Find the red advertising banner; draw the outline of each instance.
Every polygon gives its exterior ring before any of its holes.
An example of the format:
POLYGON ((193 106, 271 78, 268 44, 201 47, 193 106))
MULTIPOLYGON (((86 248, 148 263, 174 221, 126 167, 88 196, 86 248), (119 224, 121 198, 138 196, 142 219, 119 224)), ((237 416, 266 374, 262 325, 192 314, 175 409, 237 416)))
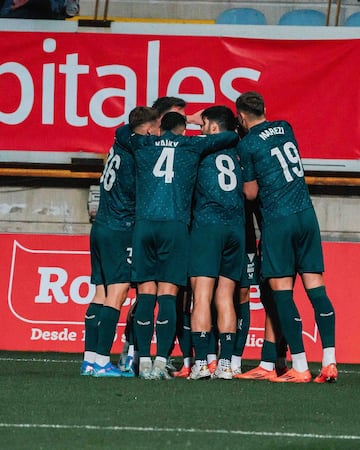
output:
MULTIPOLYGON (((94 286, 90 284, 89 236, 37 235, 16 235, 6 234, 0 236, 0 245, 2 256, 2 269, 0 273, 0 349, 7 350, 82 352, 84 343, 84 314, 94 292, 94 286)), ((360 363, 359 337, 360 323, 360 305, 358 301, 358 289, 354 269, 360 265, 360 243, 323 243, 326 268, 325 278, 329 295, 333 302, 336 312, 336 329, 337 361, 345 363, 360 363)), ((302 316, 304 341, 309 361, 321 361, 321 344, 312 309, 301 286, 298 282, 295 291, 296 302, 302 316)), ((264 311, 259 299, 258 287, 253 287, 251 295, 251 326, 247 341, 244 358, 259 360, 264 330, 264 311)), ((135 290, 130 290, 129 295, 122 309, 112 353, 120 353, 122 348, 123 335, 128 309, 135 300, 135 290)), ((179 348, 176 344, 174 355, 179 355, 179 348)))
POLYGON ((0 97, 0 150, 81 151, 106 153, 112 142, 115 128, 127 121, 128 113, 137 105, 149 105, 159 96, 167 95, 182 96, 188 103, 188 115, 213 104, 224 104, 234 108, 234 101, 242 91, 257 90, 265 96, 268 120, 283 119, 290 121, 295 130, 303 158, 338 159, 356 160, 360 158, 360 95, 358 71, 354 65, 360 58, 360 39, 306 40, 262 39, 213 36, 193 36, 86 33, 29 32, 2 31, 0 35, 0 91, 7 94, 0 97))

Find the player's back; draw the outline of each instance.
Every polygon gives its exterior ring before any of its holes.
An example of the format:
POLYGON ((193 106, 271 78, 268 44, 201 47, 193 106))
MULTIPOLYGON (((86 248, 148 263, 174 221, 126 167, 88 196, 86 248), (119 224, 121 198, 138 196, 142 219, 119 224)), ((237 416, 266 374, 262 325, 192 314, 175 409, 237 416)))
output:
POLYGON ((102 223, 113 229, 125 229, 133 226, 135 219, 135 163, 133 155, 121 147, 116 140, 110 150, 107 159, 100 181, 100 196, 99 207, 96 216, 96 222, 102 223))
POLYGON ((197 140, 191 140, 187 137, 168 132, 160 137, 148 136, 137 136, 134 142, 137 179, 136 180, 136 219, 167 220, 178 220, 189 224, 190 217, 191 199, 201 152, 201 148, 195 144, 197 140))
POLYGON ((243 178, 235 147, 217 151, 202 158, 199 166, 194 197, 194 205, 193 210, 194 224, 197 225, 210 223, 228 225, 237 225, 244 221, 244 198, 242 190, 243 186, 243 178))
POLYGON ((265 121, 252 127, 249 132, 241 141, 239 145, 244 177, 244 181, 251 181, 256 179, 259 187, 259 195, 262 205, 262 210, 264 222, 270 219, 289 215, 306 209, 312 206, 307 186, 305 182, 304 173, 297 142, 291 127, 286 121, 265 121))

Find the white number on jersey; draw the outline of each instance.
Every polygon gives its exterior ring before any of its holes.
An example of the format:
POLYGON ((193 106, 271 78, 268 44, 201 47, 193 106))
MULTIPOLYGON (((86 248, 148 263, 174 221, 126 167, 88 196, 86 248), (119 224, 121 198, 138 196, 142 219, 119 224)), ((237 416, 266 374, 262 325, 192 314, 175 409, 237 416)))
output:
POLYGON ((175 149, 171 147, 164 147, 154 167, 153 172, 154 177, 165 177, 165 183, 171 183, 174 176, 173 166, 174 162, 174 153, 175 149), (165 168, 162 167, 165 166, 165 168))
POLYGON ((237 186, 237 178, 235 172, 234 174, 235 165, 233 160, 230 156, 222 154, 222 155, 217 156, 215 161, 217 169, 219 170, 218 179, 219 185, 222 190, 226 191, 230 191, 234 190, 237 186), (224 166, 224 162, 226 163, 224 166))
POLYGON ((133 251, 132 247, 129 247, 125 250, 128 252, 128 256, 126 260, 126 261, 130 266, 132 263, 132 255, 133 251))
POLYGON ((116 171, 119 169, 121 161, 120 155, 114 153, 113 147, 111 147, 103 172, 100 179, 100 182, 103 182, 103 186, 106 191, 110 191, 116 179, 116 171))
POLYGON ((294 179, 291 171, 298 177, 304 177, 304 172, 300 157, 297 149, 294 143, 290 141, 284 144, 283 148, 284 156, 279 147, 271 148, 271 156, 276 156, 282 168, 286 181, 290 183, 294 179), (288 162, 297 165, 289 168, 288 162))

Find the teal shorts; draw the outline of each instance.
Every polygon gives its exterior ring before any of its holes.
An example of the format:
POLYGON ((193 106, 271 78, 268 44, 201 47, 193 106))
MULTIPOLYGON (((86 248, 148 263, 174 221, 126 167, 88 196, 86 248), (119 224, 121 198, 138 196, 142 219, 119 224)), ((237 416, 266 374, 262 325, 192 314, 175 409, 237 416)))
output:
POLYGON ((192 228, 190 236, 190 253, 189 276, 194 277, 202 276, 214 278, 222 276, 239 282, 243 269, 245 256, 245 230, 243 225, 235 226, 212 224, 207 224, 192 228))
POLYGON ((245 262, 241 276, 239 286, 243 288, 244 287, 248 287, 259 284, 260 276, 260 257, 255 253, 245 253, 245 262))
POLYGON ((138 220, 135 225, 133 249, 134 272, 133 281, 138 282, 152 281, 173 283, 179 286, 187 286, 187 271, 188 255, 189 235, 188 226, 184 223, 176 221, 164 221, 138 220))
POLYGON ((113 230, 95 221, 92 225, 90 235, 91 276, 91 282, 96 285, 102 284, 106 286, 119 283, 127 283, 131 282, 132 244, 133 228, 122 230, 113 230))
POLYGON ((324 265, 319 224, 313 207, 300 212, 284 217, 269 224, 264 224, 262 232, 262 253, 261 272, 263 278, 278 278, 282 277, 293 276, 298 273, 322 273, 324 270, 324 265))

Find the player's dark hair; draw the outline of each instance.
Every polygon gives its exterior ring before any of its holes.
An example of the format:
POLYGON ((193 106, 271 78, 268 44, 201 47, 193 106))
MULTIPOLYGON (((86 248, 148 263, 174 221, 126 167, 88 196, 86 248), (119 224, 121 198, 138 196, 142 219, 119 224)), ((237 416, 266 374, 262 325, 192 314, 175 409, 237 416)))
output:
POLYGON ((265 108, 264 105, 264 100, 262 96, 257 92, 253 91, 249 91, 242 94, 237 98, 236 103, 236 108, 238 112, 250 113, 258 117, 264 115, 265 108))
POLYGON ((202 119, 207 118, 211 122, 217 122, 220 131, 225 131, 229 130, 234 131, 237 126, 236 119, 231 109, 226 106, 216 105, 217 106, 212 106, 205 109, 201 114, 202 119))
POLYGON ((133 130, 137 127, 145 123, 154 121, 158 119, 159 115, 157 110, 153 108, 149 107, 139 106, 140 107, 136 107, 130 112, 129 117, 129 124, 131 129, 133 130))
POLYGON ((156 100, 155 101, 152 106, 153 108, 157 109, 159 115, 163 115, 166 111, 168 111, 173 107, 185 108, 186 107, 186 103, 183 99, 175 97, 167 96, 163 96, 165 97, 160 97, 156 100))
POLYGON ((181 114, 177 112, 167 112, 162 118, 160 127, 162 131, 172 131, 178 128, 186 128, 186 117, 181 114))

